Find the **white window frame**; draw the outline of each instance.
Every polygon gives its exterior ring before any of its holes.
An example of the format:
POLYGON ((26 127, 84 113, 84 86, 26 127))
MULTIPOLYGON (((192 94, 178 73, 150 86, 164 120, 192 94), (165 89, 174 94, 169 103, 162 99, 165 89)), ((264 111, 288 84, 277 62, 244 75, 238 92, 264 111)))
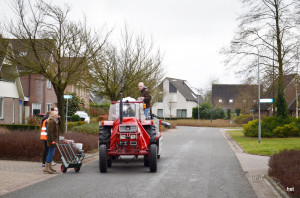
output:
POLYGON ((222 103, 222 99, 219 99, 219 103, 222 103))
POLYGON ((39 109, 41 114, 41 104, 39 103, 32 103, 32 115, 34 115, 33 112, 34 109, 39 109), (34 106, 39 106, 39 108, 34 108, 34 106))
POLYGON ((51 86, 51 82, 48 78, 47 83, 47 88, 50 89, 51 89, 52 85, 51 86))
POLYGON ((0 119, 4 119, 4 98, 0 98, 0 119))
POLYGON ((229 103, 233 103, 233 99, 229 99, 229 103))

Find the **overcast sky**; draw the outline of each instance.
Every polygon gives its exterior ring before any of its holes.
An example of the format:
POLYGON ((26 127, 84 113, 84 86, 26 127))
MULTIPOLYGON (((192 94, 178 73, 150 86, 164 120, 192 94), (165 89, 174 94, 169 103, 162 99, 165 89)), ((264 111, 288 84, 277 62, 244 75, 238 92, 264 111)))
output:
MULTIPOLYGON (((233 75, 233 71, 226 70, 222 60, 225 58, 218 54, 221 48, 229 44, 237 25, 236 19, 240 12, 240 5, 239 0, 215 0, 213 1, 203 0, 106 0, 53 0, 52 2, 60 4, 67 2, 72 8, 71 14, 73 19, 80 18, 85 14, 90 25, 99 28, 104 24, 111 28, 116 28, 121 29, 124 25, 125 20, 130 30, 136 33, 140 33, 149 38, 152 36, 156 44, 164 54, 164 65, 166 68, 166 76, 176 78, 187 80, 193 86, 199 88, 205 88, 208 86, 210 79, 218 79, 220 83, 240 83, 239 79, 233 75)), ((11 15, 9 12, 10 8, 7 4, 8 0, 0 0, 0 14, 1 20, 4 15, 11 15)))

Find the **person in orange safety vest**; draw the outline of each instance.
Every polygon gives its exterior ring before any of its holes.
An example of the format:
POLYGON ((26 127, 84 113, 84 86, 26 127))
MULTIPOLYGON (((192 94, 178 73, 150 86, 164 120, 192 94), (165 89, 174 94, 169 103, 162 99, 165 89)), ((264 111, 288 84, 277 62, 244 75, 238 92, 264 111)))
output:
POLYGON ((42 141, 44 145, 43 157, 42 166, 43 167, 45 167, 45 163, 47 155, 48 155, 48 151, 49 149, 47 145, 47 124, 50 113, 50 112, 54 110, 54 108, 51 108, 51 111, 47 112, 45 116, 42 120, 41 125, 41 131, 40 138, 42 141))

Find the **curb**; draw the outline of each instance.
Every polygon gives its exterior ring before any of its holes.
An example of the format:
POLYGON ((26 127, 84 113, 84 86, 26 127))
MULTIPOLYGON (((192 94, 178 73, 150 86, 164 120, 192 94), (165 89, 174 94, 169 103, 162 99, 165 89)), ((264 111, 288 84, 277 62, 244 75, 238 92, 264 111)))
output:
POLYGON ((290 198, 290 196, 276 183, 269 175, 265 175, 265 177, 273 187, 279 194, 281 197, 286 198, 290 198))

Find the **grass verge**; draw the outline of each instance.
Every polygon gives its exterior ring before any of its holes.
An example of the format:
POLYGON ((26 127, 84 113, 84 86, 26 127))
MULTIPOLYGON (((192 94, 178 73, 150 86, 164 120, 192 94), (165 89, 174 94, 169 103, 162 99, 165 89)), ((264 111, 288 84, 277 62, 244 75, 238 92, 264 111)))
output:
POLYGON ((247 153, 261 155, 267 155, 269 156, 278 153, 283 150, 286 149, 288 150, 293 149, 300 150, 300 137, 278 138, 263 138, 262 137, 260 145, 258 142, 258 138, 246 137, 244 136, 243 131, 244 130, 228 130, 227 132, 247 153))

